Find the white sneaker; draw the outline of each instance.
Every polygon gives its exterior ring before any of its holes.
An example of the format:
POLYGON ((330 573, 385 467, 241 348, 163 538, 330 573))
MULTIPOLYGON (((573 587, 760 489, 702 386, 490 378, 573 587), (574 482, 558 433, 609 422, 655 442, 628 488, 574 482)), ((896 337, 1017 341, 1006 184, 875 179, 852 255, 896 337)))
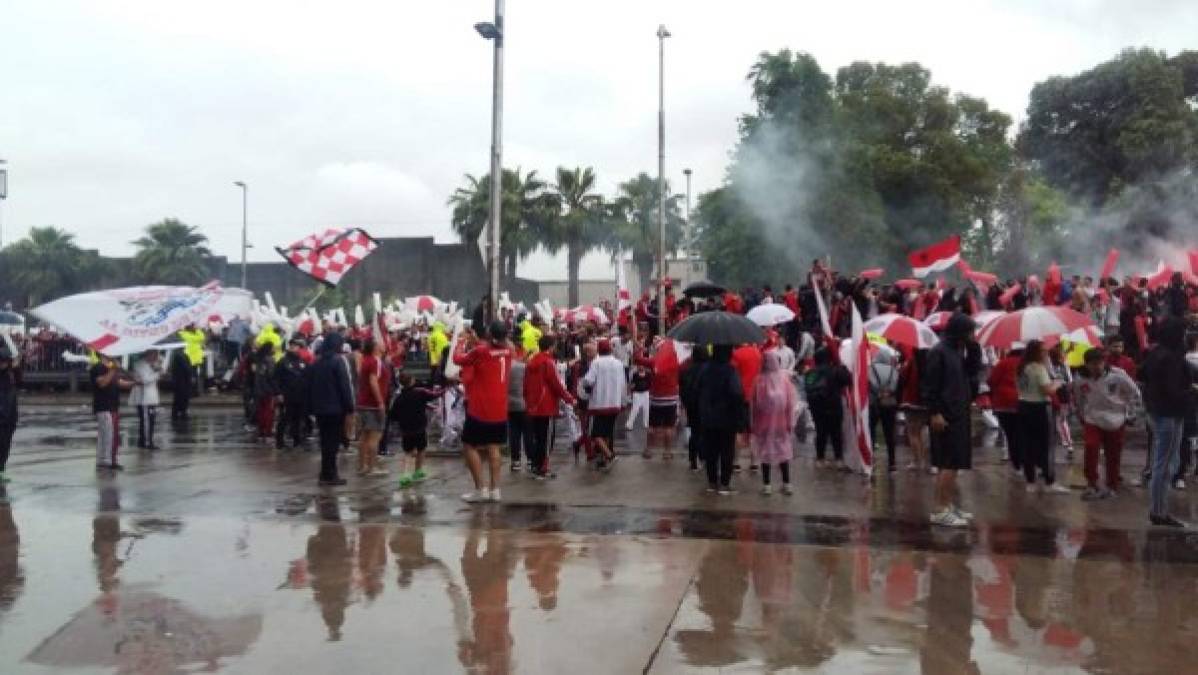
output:
POLYGON ((1046 492, 1050 494, 1070 494, 1071 492, 1069 488, 1059 483, 1055 483, 1046 487, 1046 492))
POLYGON ((951 510, 947 510, 930 515, 930 523, 946 527, 960 528, 967 527, 969 523, 951 510))
POLYGON ((1039 484, 1033 483, 1028 483, 1026 487, 1026 492, 1030 494, 1035 494, 1040 492, 1039 484))
POLYGON ((461 495, 461 499, 465 502, 470 503, 480 503, 488 500, 489 497, 486 490, 475 490, 461 495))
POLYGON ((936 467, 929 467, 928 471, 930 475, 938 475, 939 471, 940 470, 936 467))
POLYGON ((968 521, 972 521, 974 518, 974 514, 971 513, 962 509, 958 506, 953 506, 952 511, 959 517, 968 521))
POLYGON ((764 485, 761 490, 761 495, 768 496, 772 495, 772 486, 768 485, 764 485))
POLYGON ((489 491, 487 496, 487 500, 491 502, 501 502, 501 493, 499 488, 494 489, 489 491))
POLYGON ((371 477, 387 477, 390 473, 386 470, 381 468, 376 468, 367 474, 371 477))
POLYGON ((1185 479, 1179 478, 1174 481, 1173 485, 1174 489, 1180 490, 1184 490, 1186 487, 1185 479))
POLYGON ((788 495, 793 495, 793 489, 790 483, 784 483, 782 489, 783 494, 788 495))

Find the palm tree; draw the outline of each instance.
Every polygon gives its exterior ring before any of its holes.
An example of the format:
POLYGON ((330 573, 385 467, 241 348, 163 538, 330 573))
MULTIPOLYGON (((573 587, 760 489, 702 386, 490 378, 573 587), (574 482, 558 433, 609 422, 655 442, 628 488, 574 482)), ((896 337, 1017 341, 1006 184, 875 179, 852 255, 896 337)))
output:
MULTIPOLYGON (((526 259, 541 244, 546 221, 551 211, 545 182, 539 179, 533 170, 522 176, 519 168, 512 170, 504 169, 501 202, 500 259, 501 276, 505 280, 516 277, 518 262, 526 259)), ((479 178, 466 174, 466 185, 455 190, 446 203, 452 207, 451 224, 463 243, 471 244, 477 241, 485 229, 490 214, 490 175, 479 178)))
POLYGON ((154 283, 176 285, 190 285, 205 282, 212 272, 210 263, 211 253, 207 247, 208 239, 194 227, 172 218, 146 226, 146 234, 132 242, 138 249, 133 262, 133 266, 138 279, 144 283, 154 283))
MULTIPOLYGON (((618 194, 613 210, 616 220, 612 241, 608 246, 614 250, 630 251, 642 291, 650 287, 658 251, 658 209, 659 181, 643 172, 632 179, 618 186, 618 194)), ((683 224, 679 204, 683 196, 669 193, 668 181, 664 186, 667 195, 665 201, 666 251, 675 251, 682 238, 683 224)))
POLYGON ((568 305, 575 306, 579 305, 579 271, 582 258, 589 251, 602 245, 605 227, 611 223, 603 196, 593 192, 596 180, 592 167, 570 169, 558 167, 552 196, 556 202, 552 218, 548 219, 541 244, 550 252, 555 253, 564 247, 567 253, 568 291, 568 305))
POLYGON ((5 268, 13 286, 24 295, 27 306, 32 306, 80 289, 94 263, 94 255, 89 256, 75 243, 74 235, 55 227, 33 227, 27 236, 5 249, 5 268))

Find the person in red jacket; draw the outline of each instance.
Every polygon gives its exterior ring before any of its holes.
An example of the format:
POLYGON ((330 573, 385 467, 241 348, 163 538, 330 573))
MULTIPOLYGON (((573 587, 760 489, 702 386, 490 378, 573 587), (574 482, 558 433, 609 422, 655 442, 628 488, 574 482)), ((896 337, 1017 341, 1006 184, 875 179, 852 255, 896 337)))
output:
MULTIPOLYGON (((763 362, 763 353, 757 345, 746 344, 735 349, 732 354, 732 366, 737 370, 744 393, 746 401, 752 401, 757 379, 761 371, 763 362)), ((748 447, 750 435, 747 421, 752 419, 751 403, 749 413, 745 418, 743 428, 739 430, 739 447, 748 447)), ((750 470, 756 470, 756 465, 751 463, 750 470)), ((738 470, 739 464, 734 464, 734 471, 738 470)))
POLYGON ((1123 338, 1117 335, 1112 335, 1106 339, 1107 363, 1108 366, 1122 369, 1135 381, 1137 372, 1136 364, 1124 351, 1125 347, 1123 338))
POLYGON ((507 340, 507 327, 503 321, 491 323, 487 342, 478 342, 472 332, 468 340, 474 346, 468 351, 459 351, 452 356, 455 363, 472 376, 462 379, 466 388, 467 412, 462 434, 465 461, 475 485, 475 490, 462 496, 463 501, 471 502, 500 501, 500 492, 497 482, 500 471, 500 447, 507 442, 508 398, 508 376, 515 355, 507 340), (490 473, 489 487, 482 487, 482 470, 480 452, 482 448, 487 449, 490 473))
POLYGON ((1023 464, 1022 434, 1018 416, 1018 398, 1017 375, 1024 349, 1024 344, 1017 342, 1012 344, 1011 351, 1005 356, 991 369, 987 383, 989 387, 992 406, 1004 435, 1009 459, 1013 470, 1017 473, 1021 472, 1023 464))
POLYGON ((528 363, 525 371, 523 389, 526 411, 532 430, 532 444, 529 460, 534 478, 538 480, 556 477, 549 471, 548 458, 551 440, 549 434, 551 421, 558 416, 561 402, 574 406, 575 399, 565 388, 559 376, 553 354, 556 350, 557 338, 551 334, 544 334, 538 342, 539 350, 528 363))

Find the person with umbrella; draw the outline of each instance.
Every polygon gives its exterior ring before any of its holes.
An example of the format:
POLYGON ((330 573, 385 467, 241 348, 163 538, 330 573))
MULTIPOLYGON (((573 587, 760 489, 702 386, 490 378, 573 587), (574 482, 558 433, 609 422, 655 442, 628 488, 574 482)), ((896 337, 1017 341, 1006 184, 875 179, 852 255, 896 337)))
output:
POLYGON ((722 496, 732 495, 731 480, 737 433, 745 426, 748 410, 740 377, 732 363, 732 347, 729 343, 713 346, 713 357, 700 375, 699 413, 703 436, 702 445, 706 453, 705 461, 708 480, 708 492, 715 492, 722 496))
POLYGON ((976 325, 968 316, 958 313, 950 319, 942 341, 929 351, 920 384, 922 397, 930 412, 932 464, 938 469, 935 500, 938 510, 930 516, 931 523, 949 527, 966 527, 973 516, 960 508, 960 493, 956 480, 958 471, 972 469, 972 446, 970 406, 978 391, 981 360, 980 348, 973 340, 976 325))

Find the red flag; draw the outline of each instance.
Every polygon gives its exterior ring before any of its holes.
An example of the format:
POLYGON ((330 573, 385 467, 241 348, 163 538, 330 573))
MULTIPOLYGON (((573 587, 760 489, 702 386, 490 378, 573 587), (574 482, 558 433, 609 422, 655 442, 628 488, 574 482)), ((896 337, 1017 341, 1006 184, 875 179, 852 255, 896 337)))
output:
POLYGON ((1168 265, 1161 261, 1158 266, 1157 272, 1147 277, 1147 285, 1150 290, 1154 290, 1159 287, 1167 285, 1171 280, 1174 270, 1168 265))
POLYGON ((869 378, 871 360, 870 351, 870 342, 865 334, 863 322, 855 303, 851 303, 852 307, 852 337, 853 357, 849 367, 852 377, 851 405, 850 409, 853 420, 854 437, 863 471, 868 474, 872 467, 872 444, 869 420, 869 397, 870 393, 869 378))
POLYGON ((960 261, 960 235, 954 235, 945 240, 909 254, 908 258, 913 270, 913 277, 924 277, 930 273, 943 271, 948 269, 960 261))
POLYGON ((1192 274, 1198 275, 1198 250, 1192 250, 1188 252, 1188 256, 1192 274))
POLYGON ((923 286, 923 282, 915 279, 902 279, 895 281, 894 286, 903 290, 919 289, 923 286))
POLYGON ((829 322, 828 313, 823 296, 822 291, 816 283, 815 275, 811 275, 811 285, 815 297, 822 330, 825 338, 830 339, 834 338, 829 322))
POLYGON ((1111 277, 1115 272, 1119 258, 1120 253, 1117 249, 1113 248, 1109 250, 1100 274, 1100 281, 1111 277))
POLYGON ((884 268, 871 268, 862 271, 857 275, 861 278, 871 280, 879 278, 884 274, 884 268))

